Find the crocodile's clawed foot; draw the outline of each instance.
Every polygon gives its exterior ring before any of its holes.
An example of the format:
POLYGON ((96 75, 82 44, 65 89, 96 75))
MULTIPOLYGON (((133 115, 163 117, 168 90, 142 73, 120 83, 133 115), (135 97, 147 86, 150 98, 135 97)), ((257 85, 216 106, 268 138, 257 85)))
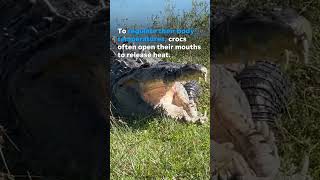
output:
POLYGON ((198 121, 195 121, 200 124, 204 124, 204 123, 208 122, 208 117, 206 116, 200 116, 198 119, 198 121))
POLYGON ((207 122, 208 121, 208 117, 204 116, 200 116, 196 117, 185 117, 181 120, 188 123, 190 123, 203 124, 207 122))
POLYGON ((193 118, 195 119, 194 123, 201 124, 199 125, 204 124, 207 122, 208 122, 209 119, 206 112, 203 114, 202 114, 199 112, 198 112, 196 117, 193 118))

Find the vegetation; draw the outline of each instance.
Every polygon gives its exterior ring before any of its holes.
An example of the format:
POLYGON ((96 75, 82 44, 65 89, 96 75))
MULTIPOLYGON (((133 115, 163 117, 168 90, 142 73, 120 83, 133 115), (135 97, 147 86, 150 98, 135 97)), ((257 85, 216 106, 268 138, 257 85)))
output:
MULTIPOLYGON (((111 179, 160 179, 164 178, 173 179, 209 179, 209 157, 210 153, 209 136, 209 122, 204 125, 186 124, 177 122, 173 119, 165 117, 146 117, 148 118, 122 119, 113 124, 111 130, 111 179)), ((184 44, 194 44, 201 45, 202 50, 182 51, 170 51, 171 57, 166 59, 167 61, 196 63, 204 65, 209 69, 210 59, 209 38, 209 5, 203 1, 199 0, 192 0, 193 5, 191 10, 187 12, 180 12, 174 7, 172 2, 168 1, 164 12, 151 18, 153 28, 170 28, 174 29, 179 28, 192 28, 197 30, 202 35, 195 38, 188 36, 188 41, 184 44)), ((210 97, 209 96, 209 82, 201 81, 203 93, 199 101, 199 108, 202 113, 209 112, 210 97)))
MULTIPOLYGON (((208 179, 209 163, 209 123, 203 126, 182 124, 165 117, 150 118, 123 120, 125 123, 114 124, 111 130, 111 179, 125 179, 129 177, 138 179, 151 178, 169 178, 208 179)), ((219 0, 219 5, 223 4, 227 6, 240 9, 245 8, 272 8, 277 6, 292 7, 312 22, 314 34, 311 56, 311 64, 307 65, 292 63, 287 71, 294 88, 293 95, 285 113, 280 120, 278 126, 278 142, 280 154, 282 158, 282 168, 284 172, 291 173, 296 169, 292 165, 298 166, 303 155, 310 150, 311 167, 310 172, 314 179, 320 179, 320 147, 319 143, 320 133, 320 31, 320 1, 288 0, 270 0, 266 1, 254 0, 235 0, 223 1, 219 0)), ((164 13, 151 18, 153 27, 198 28, 203 31, 202 35, 208 35, 208 12, 200 8, 208 8, 208 4, 198 1, 193 1, 193 10, 177 14, 174 7, 169 2, 164 13), (160 17, 166 17, 163 21, 160 17)), ((167 61, 200 63, 209 67, 209 42, 207 36, 202 38, 190 39, 188 43, 197 43, 203 47, 203 51, 185 51, 169 52, 173 55, 167 61)), ((200 100, 200 110, 209 112, 209 84, 203 81, 204 95, 200 100)), ((218 4, 217 0, 213 0, 214 8, 218 4)))

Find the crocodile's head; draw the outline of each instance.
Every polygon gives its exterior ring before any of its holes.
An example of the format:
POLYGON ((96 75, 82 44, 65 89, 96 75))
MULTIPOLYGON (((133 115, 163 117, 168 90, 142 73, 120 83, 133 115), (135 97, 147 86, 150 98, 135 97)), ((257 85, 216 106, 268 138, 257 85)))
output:
POLYGON ((134 115, 142 115, 154 113, 156 108, 162 108, 165 114, 177 119, 183 119, 187 121, 193 121, 197 115, 195 104, 191 98, 187 91, 192 92, 184 84, 192 80, 197 80, 202 77, 206 78, 207 70, 204 66, 195 64, 178 64, 170 62, 160 62, 154 65, 145 65, 133 70, 125 76, 120 79, 113 87, 112 91, 114 102, 118 111, 123 115, 129 116, 134 115))

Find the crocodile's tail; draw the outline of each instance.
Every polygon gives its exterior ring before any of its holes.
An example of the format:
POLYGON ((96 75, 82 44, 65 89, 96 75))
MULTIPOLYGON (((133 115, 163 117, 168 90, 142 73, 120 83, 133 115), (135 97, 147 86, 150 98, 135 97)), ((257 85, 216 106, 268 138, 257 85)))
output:
POLYGON ((272 126, 273 126, 279 115, 284 112, 287 104, 288 98, 290 94, 290 84, 287 77, 283 74, 278 66, 273 63, 265 61, 258 61, 257 63, 244 69, 236 78, 247 97, 251 108, 252 113, 252 117, 254 121, 266 121, 272 126))

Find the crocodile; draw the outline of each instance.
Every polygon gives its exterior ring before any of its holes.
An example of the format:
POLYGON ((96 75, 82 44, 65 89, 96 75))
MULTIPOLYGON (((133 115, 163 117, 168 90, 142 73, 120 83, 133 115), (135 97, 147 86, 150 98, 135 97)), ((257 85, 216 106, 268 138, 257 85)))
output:
MULTIPOLYGON (((212 88, 211 93, 213 113, 211 121, 211 158, 216 159, 211 166, 213 171, 220 175, 230 174, 229 179, 235 177, 245 179, 261 180, 275 177, 279 180, 283 180, 303 176, 304 173, 298 173, 291 176, 286 176, 280 173, 280 158, 277 151, 275 136, 271 126, 282 112, 286 104, 290 86, 285 76, 276 65, 268 62, 258 62, 253 66, 249 66, 242 71, 235 79, 223 66, 213 64, 211 67, 212 74, 211 82, 212 88), (231 161, 231 167, 224 167, 220 172, 220 165, 224 166, 231 161), (274 104, 271 102, 278 102, 274 104)), ((183 92, 185 99, 190 100, 193 104, 199 90, 196 82, 191 80, 199 77, 207 71, 200 64, 191 69, 195 74, 188 72, 187 77, 180 77, 186 75, 183 68, 191 65, 178 64, 170 62, 162 62, 160 59, 154 58, 147 59, 143 58, 121 58, 117 57, 117 45, 113 42, 114 47, 111 51, 112 57, 111 79, 112 97, 112 104, 114 107, 114 111, 122 115, 131 117, 135 114, 139 114, 144 116, 155 113, 157 108, 157 104, 162 103, 159 99, 163 98, 165 93, 150 93, 147 88, 148 99, 145 94, 145 85, 157 88, 161 87, 160 91, 168 92, 172 88, 172 84, 179 83, 180 89, 176 88, 176 93, 183 92), (148 97, 157 98, 156 104, 149 101, 148 97), (172 75, 179 71, 180 76, 172 75), (181 78, 185 81, 189 81, 186 83, 182 83, 181 78), (166 89, 162 86, 168 86, 166 89)), ((178 116, 171 111, 178 106, 172 98, 176 95, 170 94, 169 106, 165 103, 161 104, 167 106, 164 113, 175 119, 182 119, 188 122, 196 122, 188 120, 190 108, 182 106, 183 111, 187 112, 188 117, 178 116)), ((121 51, 121 53, 127 54, 133 52, 127 52, 121 51)), ((198 120, 198 115, 194 117, 198 120)))
MULTIPOLYGON (((246 68, 235 78, 222 66, 214 64, 211 65, 212 79, 211 85, 213 86, 211 98, 213 113, 211 120, 211 158, 216 161, 211 161, 211 168, 214 174, 230 176, 226 179, 238 178, 247 179, 276 179, 280 180, 291 179, 303 179, 305 175, 305 171, 300 172, 291 176, 286 176, 280 173, 280 158, 277 151, 275 136, 272 127, 268 127, 277 120, 278 115, 282 113, 289 95, 289 87, 286 79, 277 66, 269 62, 257 62, 256 66, 246 68), (222 170, 217 173, 218 166, 222 164, 222 170), (275 105, 271 102, 277 102, 275 105)), ((194 81, 190 81, 200 76, 207 71, 202 68, 191 68, 195 74, 188 72, 189 76, 185 79, 184 67, 191 65, 178 64, 170 62, 163 62, 159 59, 155 58, 146 59, 142 58, 121 58, 117 57, 118 53, 131 53, 121 51, 117 52, 117 47, 110 51, 113 56, 111 60, 112 67, 111 72, 112 105, 115 111, 122 115, 131 117, 136 114, 147 115, 155 113, 159 105, 164 106, 164 113, 176 119, 182 119, 188 122, 193 122, 196 120, 190 120, 190 107, 186 106, 182 106, 183 113, 171 112, 179 107, 174 100, 174 93, 183 92, 186 104, 190 104, 190 100, 191 95, 198 91, 194 81), (176 89, 176 81, 181 88, 176 89), (175 92, 171 92, 173 83, 175 92), (179 71, 179 78, 174 74, 179 71), (186 80, 191 82, 186 83, 180 82, 186 80), (167 101, 167 93, 170 93, 167 101), (155 101, 149 99, 155 97, 155 101), (159 91, 149 91, 155 89, 159 91)), ((294 41, 297 36, 290 25, 278 25, 283 32, 291 32, 289 39, 293 41, 288 44, 294 49, 283 47, 297 52, 302 51, 294 41)), ((270 59, 260 54, 258 58, 270 59)), ((219 56, 217 56, 214 62, 219 61, 219 56)), ((112 45, 117 46, 114 40, 112 45)), ((303 165, 307 166, 307 160, 303 165)), ((191 117, 198 117, 197 112, 196 115, 191 117)), ((195 100, 191 100, 192 105, 195 100)), ((274 58, 278 57, 277 53, 274 58)), ((270 44, 278 42, 274 41, 270 44)))
MULTIPOLYGON (((106 116, 107 78, 105 72, 106 64, 105 60, 107 47, 104 35, 107 30, 107 6, 103 1, 93 0, 25 0, 14 1, 10 0, 0 0, 0 97, 0 123, 6 131, 0 130, 5 141, 0 147, 2 156, 1 161, 0 171, 12 176, 29 172, 30 179, 60 179, 97 180, 106 178, 105 169, 106 156, 105 131, 107 124, 106 116)), ((25 179, 29 179, 26 174, 25 179)))
MULTIPOLYGON (((9 144, 5 151, 5 155, 18 154, 26 165, 21 168, 21 161, 16 162, 14 158, 7 162, 8 167, 1 167, 4 172, 19 174, 28 171, 41 173, 44 179, 104 179, 104 155, 105 117, 106 106, 105 99, 108 86, 105 69, 106 41, 102 36, 107 32, 105 26, 107 22, 105 8, 109 8, 103 1, 85 0, 71 0, 67 1, 49 0, 22 0, 18 1, 0 0, 0 26, 3 33, 0 38, 1 88, 0 92, 1 104, 1 123, 15 143, 9 144), (60 168, 63 160, 64 166, 60 168), (15 148, 17 152, 11 152, 15 148)), ((112 93, 112 105, 117 113, 125 116, 129 116, 141 114, 148 115, 158 110, 173 118, 189 122, 201 122, 204 118, 197 110, 195 101, 199 93, 199 85, 193 80, 206 75, 207 71, 205 67, 195 64, 180 64, 169 62, 164 62, 156 58, 118 58, 114 50, 110 49, 111 76, 110 89, 112 93)), ((264 138, 268 135, 270 149, 276 152, 273 142, 272 133, 262 133, 254 128, 255 123, 252 119, 248 100, 241 100, 244 106, 238 123, 231 117, 222 123, 235 123, 235 132, 240 132, 240 137, 264 138), (248 117, 246 122, 242 117, 248 117), (251 135, 253 129, 256 134, 251 135)), ((230 83, 235 89, 242 99, 246 99, 237 82, 226 73, 219 81, 220 85, 224 82, 230 83)), ((223 103, 219 104, 219 97, 223 100, 230 91, 223 91, 222 86, 213 86, 221 88, 217 93, 215 100, 218 109, 223 103)), ((270 169, 259 166, 261 173, 276 174, 278 165, 270 169)), ((274 163, 278 161, 276 157, 267 153, 274 163)), ((223 67, 212 72, 224 73, 223 67)), ((224 110, 229 108, 221 108, 218 113, 225 115, 224 110)), ((235 148, 244 148, 235 143, 235 148)), ((255 145, 248 148, 256 149, 255 145)), ((6 144, 11 141, 7 138, 6 144)))
POLYGON ((211 128, 211 167, 212 179, 217 180, 217 179, 226 180, 234 179, 257 180, 300 180, 311 179, 307 174, 309 163, 308 155, 307 153, 301 163, 302 167, 301 171, 289 176, 284 174, 280 170, 280 159, 277 148, 275 131, 277 130, 274 125, 285 108, 290 92, 290 86, 288 80, 277 65, 273 64, 269 61, 259 62, 244 69, 235 79, 232 74, 221 65, 211 65, 213 76, 211 83, 213 88, 211 92, 212 111, 211 128))
POLYGON ((302 162, 303 167, 301 171, 291 176, 286 176, 280 172, 280 158, 277 152, 275 129, 274 125, 285 108, 290 94, 289 82, 279 68, 274 63, 288 63, 288 55, 297 54, 302 62, 309 63, 309 49, 312 44, 312 29, 309 21, 292 9, 275 9, 271 11, 236 10, 228 8, 218 8, 212 18, 214 41, 214 59, 210 69, 213 75, 211 100, 212 104, 211 135, 211 170, 213 174, 212 179, 242 179, 255 180, 274 179, 278 180, 291 179, 308 179, 307 173, 308 165, 308 155, 302 162), (263 59, 267 62, 258 62, 263 59))
MULTIPOLYGON (((136 51, 134 50, 120 51, 116 48, 120 45, 113 42, 110 43, 113 48, 110 49, 112 55, 111 58, 111 103, 113 112, 123 117, 146 116, 150 115, 161 114, 186 122, 196 122, 203 123, 207 118, 198 112, 196 102, 201 89, 199 85, 196 81, 200 78, 206 79, 207 74, 207 70, 204 66, 197 64, 181 64, 170 62, 165 62, 158 58, 142 58, 118 57, 118 52, 127 55, 136 51)), ((151 53, 148 51, 140 51, 137 53, 151 53)))
POLYGON ((234 63, 251 64, 262 58, 266 58, 271 61, 283 64, 288 66, 290 60, 294 57, 305 64, 309 63, 310 49, 312 46, 312 27, 310 22, 304 17, 298 14, 295 10, 288 8, 276 8, 269 10, 256 10, 248 9, 240 10, 218 7, 212 18, 213 25, 212 27, 215 49, 215 62, 219 64, 227 64, 234 63))

